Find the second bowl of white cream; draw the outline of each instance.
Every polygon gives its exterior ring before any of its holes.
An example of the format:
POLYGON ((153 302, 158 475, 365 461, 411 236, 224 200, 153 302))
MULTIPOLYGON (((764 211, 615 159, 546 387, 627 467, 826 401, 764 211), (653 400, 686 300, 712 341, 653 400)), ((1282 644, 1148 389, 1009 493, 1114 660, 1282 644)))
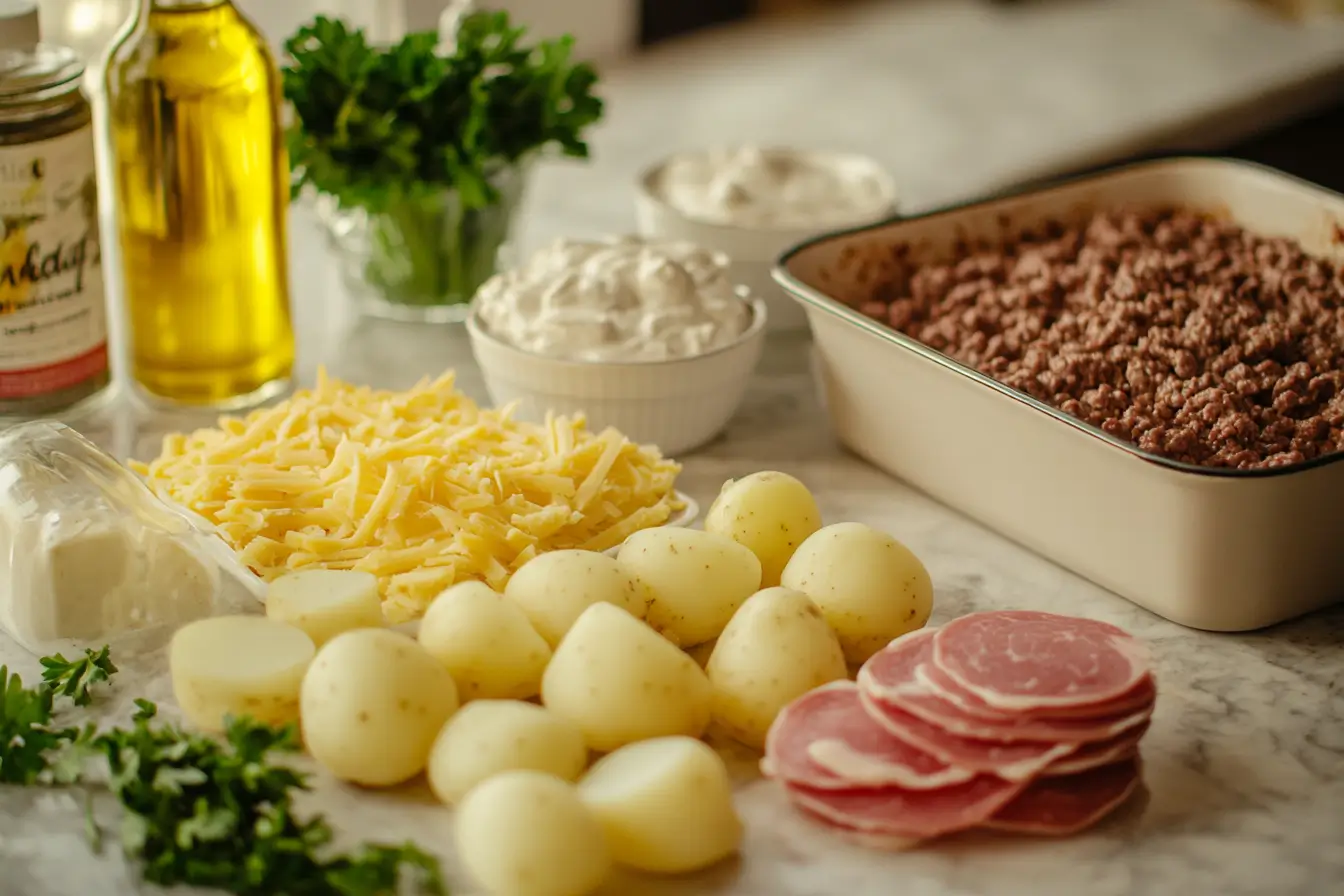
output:
POLYGON ((533 254, 520 265, 497 275, 479 289, 466 324, 473 350, 494 403, 515 403, 521 416, 540 420, 548 413, 585 414, 591 428, 615 427, 635 442, 658 445, 666 455, 675 455, 700 447, 723 430, 741 402, 760 354, 767 314, 765 306, 732 281, 727 257, 684 242, 652 242, 628 236, 603 240, 561 240, 533 254))
POLYGON ((636 211, 639 233, 645 238, 659 240, 686 240, 726 254, 731 262, 731 278, 766 300, 771 316, 771 329, 790 330, 806 328, 803 311, 774 284, 769 273, 777 257, 787 249, 817 233, 870 223, 896 213, 896 188, 891 176, 873 159, 849 153, 743 146, 678 153, 656 164, 641 175, 636 186, 636 211))

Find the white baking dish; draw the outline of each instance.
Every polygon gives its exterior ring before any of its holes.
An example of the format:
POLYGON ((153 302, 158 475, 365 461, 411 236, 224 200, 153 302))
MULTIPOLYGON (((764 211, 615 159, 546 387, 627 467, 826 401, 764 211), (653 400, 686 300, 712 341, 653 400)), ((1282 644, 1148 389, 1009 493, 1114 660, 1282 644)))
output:
POLYGON ((830 416, 843 443, 869 461, 1042 555, 1173 621, 1204 630, 1237 631, 1263 627, 1332 603, 1344 596, 1344 452, 1283 468, 1245 471, 1193 467, 1149 454, 926 347, 847 306, 867 296, 863 282, 878 274, 852 262, 877 246, 910 245, 918 258, 942 255, 959 237, 994 239, 1047 219, 1071 220, 1105 205, 1174 204, 1217 213, 1261 235, 1292 237, 1314 254, 1344 259, 1344 197, 1258 165, 1227 160, 1182 158, 1131 165, 1051 187, 818 238, 785 253, 773 275, 804 306, 815 338, 818 370, 830 416))

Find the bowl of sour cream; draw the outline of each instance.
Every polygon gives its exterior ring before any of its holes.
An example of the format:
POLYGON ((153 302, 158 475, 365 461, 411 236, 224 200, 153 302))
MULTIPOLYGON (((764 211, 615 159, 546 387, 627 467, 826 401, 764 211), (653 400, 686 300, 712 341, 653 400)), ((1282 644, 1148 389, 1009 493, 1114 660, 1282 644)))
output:
POLYGON ((685 240, 723 253, 731 259, 731 277, 768 303, 772 330, 806 329, 806 317, 800 306, 773 283, 770 271, 782 252, 818 233, 866 225, 896 214, 896 186, 890 174, 874 159, 849 153, 797 149, 739 146, 678 153, 655 164, 639 177, 636 187, 636 212, 639 235, 656 240, 685 240))
POLYGON ((684 241, 648 241, 632 236, 593 240, 559 240, 490 279, 478 290, 465 325, 490 398, 498 405, 514 403, 521 418, 543 420, 546 414, 584 414, 593 430, 613 426, 635 442, 657 445, 667 456, 697 449, 722 432, 740 405, 761 352, 767 317, 766 305, 733 280, 728 257, 684 241))

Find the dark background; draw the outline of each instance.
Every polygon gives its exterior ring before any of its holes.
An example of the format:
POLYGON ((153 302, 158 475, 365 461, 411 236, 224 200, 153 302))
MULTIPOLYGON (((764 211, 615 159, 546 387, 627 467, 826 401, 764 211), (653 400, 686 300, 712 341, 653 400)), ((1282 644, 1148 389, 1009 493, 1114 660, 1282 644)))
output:
MULTIPOLYGON (((1333 104, 1320 113, 1262 133, 1252 138, 1224 146, 1210 147, 1221 154, 1259 162, 1344 193, 1344 93, 1333 104)), ((642 0, 640 40, 644 47, 703 28, 740 20, 761 13, 787 12, 791 9, 818 5, 804 0, 642 0)), ((997 0, 1001 2, 1026 2, 1022 0, 997 0)))

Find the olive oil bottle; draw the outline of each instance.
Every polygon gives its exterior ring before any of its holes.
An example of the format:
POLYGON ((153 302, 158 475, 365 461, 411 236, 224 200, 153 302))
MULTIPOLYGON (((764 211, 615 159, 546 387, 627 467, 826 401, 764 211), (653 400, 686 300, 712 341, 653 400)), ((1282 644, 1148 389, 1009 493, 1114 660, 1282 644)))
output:
POLYGON ((106 77, 110 167, 114 188, 132 376, 144 397, 172 403, 236 408, 262 401, 286 389, 293 367, 294 343, 289 304, 286 235, 289 176, 283 141, 278 71, 263 38, 229 0, 141 0, 138 14, 109 52, 106 77))

